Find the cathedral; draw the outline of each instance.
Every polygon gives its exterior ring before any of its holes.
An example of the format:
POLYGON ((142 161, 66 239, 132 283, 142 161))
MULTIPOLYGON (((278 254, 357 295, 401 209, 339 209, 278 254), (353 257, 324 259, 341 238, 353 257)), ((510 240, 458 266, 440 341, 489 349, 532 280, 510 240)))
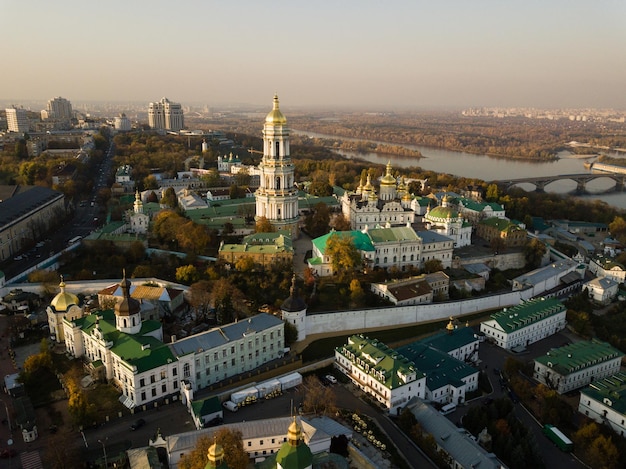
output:
POLYGON ((278 96, 274 95, 273 108, 266 116, 263 131, 263 156, 259 166, 260 178, 260 185, 255 195, 256 203, 256 220, 266 218, 276 230, 290 235, 292 239, 296 239, 299 234, 298 192, 295 183, 295 166, 290 158, 289 137, 289 131, 286 118, 280 110, 278 96))

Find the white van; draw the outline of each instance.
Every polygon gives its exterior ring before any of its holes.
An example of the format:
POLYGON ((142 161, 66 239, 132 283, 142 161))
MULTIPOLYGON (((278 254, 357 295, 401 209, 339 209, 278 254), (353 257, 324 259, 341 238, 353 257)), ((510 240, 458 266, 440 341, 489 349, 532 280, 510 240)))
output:
POLYGON ((450 403, 445 405, 441 408, 440 413, 443 415, 447 415, 455 411, 457 406, 453 403, 450 403))
POLYGON ((222 403, 222 404, 224 408, 232 412, 237 412, 238 410, 238 405, 233 402, 229 400, 222 403))

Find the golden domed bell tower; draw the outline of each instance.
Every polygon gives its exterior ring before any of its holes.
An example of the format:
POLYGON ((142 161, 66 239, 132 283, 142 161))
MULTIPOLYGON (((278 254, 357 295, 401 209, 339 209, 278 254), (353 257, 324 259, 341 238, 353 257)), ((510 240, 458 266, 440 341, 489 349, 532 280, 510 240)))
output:
POLYGON ((256 199, 256 219, 263 217, 267 218, 277 231, 282 231, 293 238, 297 238, 299 234, 298 225, 298 197, 295 185, 295 167, 290 158, 289 139, 289 130, 287 126, 287 120, 280 110, 278 96, 274 95, 273 108, 266 117, 263 131, 264 155, 259 166, 260 173, 260 185, 255 195, 256 199))

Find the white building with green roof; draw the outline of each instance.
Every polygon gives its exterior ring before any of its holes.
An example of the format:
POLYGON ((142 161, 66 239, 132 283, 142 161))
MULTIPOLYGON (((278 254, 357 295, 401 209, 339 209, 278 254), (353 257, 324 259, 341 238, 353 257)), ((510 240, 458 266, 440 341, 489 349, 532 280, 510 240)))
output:
POLYGON ((206 331, 168 344, 164 344, 161 322, 154 320, 142 320, 139 301, 130 296, 131 284, 125 277, 120 284, 122 291, 122 300, 116 303, 114 310, 98 311, 80 318, 64 317, 63 322, 66 351, 74 357, 86 359, 97 376, 110 382, 121 391, 120 401, 129 408, 168 398, 177 399, 181 389, 181 380, 190 383, 193 390, 201 389, 243 372, 248 372, 282 356, 284 349, 284 322, 273 315, 260 314, 250 318, 206 331))
POLYGON ((362 335, 354 335, 348 338, 348 343, 335 349, 335 366, 343 373, 360 389, 371 396, 388 409, 390 413, 399 414, 409 401, 415 397, 424 398, 426 390, 426 375, 418 370, 414 364, 404 356, 376 340, 372 340, 362 335))
POLYGON ((427 260, 440 260, 444 269, 451 266, 453 255, 453 240, 430 231, 423 231, 417 232, 410 226, 391 227, 366 229, 362 231, 334 231, 313 240, 312 258, 308 260, 309 267, 320 276, 333 275, 331 259, 326 253, 326 245, 330 237, 334 235, 351 238, 356 248, 361 254, 362 258, 369 266, 387 269, 394 267, 401 271, 405 271, 409 267, 421 268, 427 260))
POLYGON ((583 387, 618 373, 620 370, 623 353, 609 344, 592 338, 592 341, 581 341, 560 348, 552 349, 543 356, 534 359, 534 378, 545 385, 561 394, 583 387))
POLYGON ((552 335, 566 327, 566 308, 557 298, 535 298, 509 308, 504 308, 500 311, 491 315, 489 319, 481 323, 480 331, 490 338, 499 346, 508 350, 518 347, 523 348, 542 339, 552 335))
POLYGON ((454 248, 460 248, 466 246, 471 245, 472 224, 464 219, 463 215, 453 204, 452 198, 448 195, 444 195, 441 201, 441 205, 429 210, 424 216, 424 220, 429 230, 450 238, 454 241, 454 248))
POLYGON ((582 414, 590 418, 599 423, 604 423, 608 425, 618 434, 623 437, 626 435, 626 373, 620 372, 601 380, 596 380, 587 387, 581 390, 578 411, 582 414))
POLYGON ((458 208, 466 220, 475 225, 482 220, 494 217, 505 219, 506 215, 504 207, 496 202, 479 202, 469 198, 462 197, 458 199, 458 208))
POLYGON ((618 283, 624 283, 626 280, 626 269, 623 264, 619 263, 612 257, 603 254, 599 254, 589 259, 589 271, 600 277, 606 277, 611 279, 618 283))

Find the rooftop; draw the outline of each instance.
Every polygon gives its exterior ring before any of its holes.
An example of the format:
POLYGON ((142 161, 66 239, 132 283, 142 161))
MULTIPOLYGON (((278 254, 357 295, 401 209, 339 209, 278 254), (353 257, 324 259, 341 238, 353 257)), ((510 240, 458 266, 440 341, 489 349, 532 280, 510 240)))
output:
POLYGON ((601 380, 594 382, 587 387, 581 390, 581 394, 586 395, 599 402, 603 402, 611 407, 617 412, 623 415, 626 415, 626 373, 621 372, 601 380))
POLYGON ((576 342, 560 348, 552 349, 543 356, 536 358, 535 361, 551 368, 561 375, 566 375, 579 370, 583 369, 623 356, 623 353, 609 344, 595 339, 589 341, 584 341, 576 342))
POLYGON ((566 310, 565 306, 557 298, 535 298, 512 307, 504 309, 491 315, 491 319, 496 321, 505 332, 509 333, 529 326, 548 317, 558 314, 566 310))

